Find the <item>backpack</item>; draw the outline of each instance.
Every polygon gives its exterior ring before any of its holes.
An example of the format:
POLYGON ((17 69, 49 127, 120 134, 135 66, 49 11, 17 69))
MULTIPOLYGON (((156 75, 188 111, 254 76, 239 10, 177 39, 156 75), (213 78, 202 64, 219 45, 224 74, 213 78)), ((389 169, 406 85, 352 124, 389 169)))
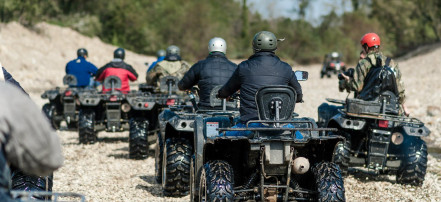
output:
POLYGON ((363 88, 359 94, 357 98, 367 101, 373 101, 386 102, 386 111, 389 111, 393 113, 397 112, 398 104, 398 98, 399 96, 398 87, 395 74, 390 65, 391 58, 387 58, 383 66, 382 58, 377 58, 376 66, 372 65, 370 58, 365 58, 370 62, 372 66, 366 76, 364 80, 364 84, 363 88))

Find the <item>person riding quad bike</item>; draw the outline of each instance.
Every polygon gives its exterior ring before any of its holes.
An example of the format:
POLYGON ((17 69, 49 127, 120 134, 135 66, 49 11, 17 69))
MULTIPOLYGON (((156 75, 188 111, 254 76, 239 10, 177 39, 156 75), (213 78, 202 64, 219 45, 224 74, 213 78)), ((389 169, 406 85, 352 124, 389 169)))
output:
MULTIPOLYGON (((303 94, 301 86, 297 80, 295 75, 290 65, 282 61, 276 56, 275 51, 277 48, 277 39, 273 33, 266 31, 261 31, 255 35, 252 43, 254 54, 247 60, 239 64, 238 67, 225 85, 219 90, 218 95, 219 98, 226 98, 234 94, 236 91, 240 90, 240 122, 235 127, 244 127, 246 122, 250 120, 254 120, 258 118, 257 108, 255 100, 255 95, 258 89, 265 86, 274 85, 284 85, 293 87, 297 95, 296 102, 301 102, 303 94)), ((238 131, 233 131, 227 134, 234 135, 240 135, 235 133, 238 131)), ((262 126, 260 123, 256 125, 262 126)))
MULTIPOLYGON (((114 76, 118 76, 121 80, 121 87, 114 89, 126 93, 130 91, 129 81, 136 81, 138 77, 138 74, 132 66, 124 62, 125 54, 125 50, 122 48, 117 48, 114 52, 114 58, 111 62, 106 64, 97 71, 96 78, 97 81, 104 81, 107 77, 114 76)), ((108 88, 105 88, 103 84, 102 92, 104 93, 110 91, 112 90, 108 88)))
POLYGON ((226 83, 236 69, 237 65, 228 60, 225 55, 227 46, 226 42, 221 38, 215 37, 209 41, 208 46, 209 54, 205 60, 202 60, 193 65, 190 69, 178 83, 179 89, 183 91, 192 91, 193 85, 198 85, 199 89, 199 103, 196 103, 194 92, 188 92, 191 98, 193 95, 192 103, 194 108, 189 112, 189 110, 183 110, 177 106, 165 109, 159 116, 161 129, 157 139, 157 143, 155 149, 155 175, 157 182, 162 183, 164 196, 180 196, 187 195, 189 190, 188 181, 190 173, 188 169, 178 170, 174 167, 189 167, 189 160, 193 154, 193 130, 190 126, 193 124, 194 120, 197 115, 210 116, 217 113, 230 114, 238 114, 236 109, 236 112, 226 111, 222 111, 222 106, 213 104, 213 90, 217 92, 216 88, 226 83), (174 159, 188 159, 182 161, 174 159))
POLYGON ((158 50, 157 53, 157 60, 152 63, 149 67, 147 71, 148 72, 156 66, 156 64, 164 60, 164 59, 166 55, 166 51, 162 49, 160 50, 158 50))
POLYGON ((325 57, 323 64, 323 66, 321 72, 321 78, 322 78, 326 75, 329 79, 331 76, 331 74, 335 74, 336 75, 341 72, 346 71, 346 67, 344 62, 341 61, 341 57, 339 53, 337 52, 333 52, 330 54, 326 54, 325 57))
POLYGON ((77 81, 76 85, 69 85, 69 87, 81 87, 94 86, 96 85, 93 79, 93 76, 95 76, 97 72, 97 67, 93 64, 86 60, 88 56, 88 52, 85 48, 81 48, 77 50, 77 58, 67 63, 66 66, 65 70, 66 74, 70 74, 75 76, 77 80, 77 81))
POLYGON ((391 59, 385 56, 379 51, 380 43, 380 37, 374 33, 367 33, 362 37, 361 42, 363 52, 367 53, 366 57, 361 56, 355 71, 351 69, 339 76, 339 90, 355 91, 355 98, 349 98, 342 100, 326 99, 330 102, 339 104, 343 106, 335 106, 324 103, 318 107, 318 122, 322 127, 337 127, 340 131, 331 134, 345 137, 345 141, 339 143, 334 152, 334 162, 340 165, 342 171, 346 174, 349 167, 363 167, 373 174, 395 174, 398 183, 415 185, 419 185, 423 183, 427 165, 427 144, 420 138, 431 134, 424 123, 415 118, 411 118, 404 105, 404 90, 401 80, 401 74, 396 63, 391 59))
POLYGON ((173 76, 181 79, 184 74, 188 71, 190 67, 186 61, 181 60, 180 51, 179 47, 175 46, 176 45, 172 45, 167 48, 165 57, 163 61, 157 63, 155 67, 149 71, 147 73, 146 77, 146 81, 147 85, 158 87, 160 86, 160 78, 166 76, 173 76))
POLYGON ((199 108, 210 108, 210 94, 213 88, 219 85, 224 85, 232 75, 238 66, 226 58, 226 53, 227 45, 224 39, 216 37, 210 40, 208 46, 209 54, 205 60, 202 60, 193 65, 190 69, 179 82, 178 86, 181 91, 190 90, 193 86, 197 85, 199 88, 199 97, 200 99, 198 105, 199 108))

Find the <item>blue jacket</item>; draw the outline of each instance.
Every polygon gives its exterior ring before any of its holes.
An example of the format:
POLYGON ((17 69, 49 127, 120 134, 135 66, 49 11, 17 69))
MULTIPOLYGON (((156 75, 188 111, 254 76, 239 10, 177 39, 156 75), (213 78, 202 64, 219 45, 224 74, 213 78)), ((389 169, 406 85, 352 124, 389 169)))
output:
POLYGON ((166 56, 160 56, 162 57, 158 57, 157 61, 153 62, 148 69, 147 72, 151 70, 152 69, 154 68, 152 67, 155 67, 157 63, 163 61, 165 57, 166 56))
POLYGON ((89 62, 83 57, 78 57, 78 58, 71 61, 66 65, 66 74, 71 74, 77 77, 77 87, 82 87, 89 86, 91 76, 95 76, 97 71, 98 70, 96 66, 89 62))

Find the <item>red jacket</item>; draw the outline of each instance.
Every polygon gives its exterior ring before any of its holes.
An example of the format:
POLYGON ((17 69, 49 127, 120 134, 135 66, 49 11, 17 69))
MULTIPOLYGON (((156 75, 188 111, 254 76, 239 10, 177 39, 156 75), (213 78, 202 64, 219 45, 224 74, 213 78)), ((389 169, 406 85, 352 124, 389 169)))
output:
MULTIPOLYGON (((96 80, 99 81, 104 81, 104 79, 110 76, 116 76, 120 78, 122 83, 121 88, 117 88, 115 89, 123 92, 127 92, 130 91, 129 80, 133 81, 137 80, 138 75, 134 69, 129 65, 122 61, 112 61, 99 69, 96 76, 96 80)), ((106 89, 103 84, 103 88, 102 91, 104 92, 111 91, 111 89, 106 89)))

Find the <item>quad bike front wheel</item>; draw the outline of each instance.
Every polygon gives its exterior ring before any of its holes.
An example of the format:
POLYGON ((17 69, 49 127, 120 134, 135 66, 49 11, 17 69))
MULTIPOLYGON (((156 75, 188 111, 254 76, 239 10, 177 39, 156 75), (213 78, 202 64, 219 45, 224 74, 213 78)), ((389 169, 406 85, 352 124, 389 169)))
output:
POLYGON ((56 108, 53 104, 47 103, 43 105, 42 110, 50 122, 52 127, 56 130, 60 128, 60 121, 56 121, 54 118, 54 117, 56 114, 56 108))
POLYGON ((162 166, 162 184, 164 196, 171 196, 175 197, 188 195, 189 190, 190 174, 190 164, 192 152, 192 147, 189 140, 184 138, 170 138, 165 141, 162 166))
POLYGON ((97 140, 97 135, 94 129, 95 121, 95 112, 91 110, 81 110, 79 114, 78 130, 79 132, 79 143, 82 144, 94 144, 97 140))
POLYGON ((397 172, 396 179, 398 183, 403 184, 408 184, 416 186, 422 186, 425 177, 427 166, 427 145, 423 140, 419 139, 414 139, 408 149, 405 149, 406 153, 403 159, 400 167, 397 172))
POLYGON ((205 164, 201 173, 199 189, 199 201, 212 201, 217 202, 230 201, 234 201, 234 177, 233 170, 232 166, 228 163, 224 161, 218 160, 210 161, 205 164))
POLYGON ((345 201, 345 191, 343 181, 339 167, 337 164, 330 162, 321 162, 316 164, 312 168, 312 172, 314 176, 315 180, 315 186, 318 193, 317 197, 317 201, 321 202, 330 201, 345 201))
POLYGON ((147 137, 148 123, 149 122, 144 119, 134 119, 132 118, 129 123, 130 124, 129 145, 129 158, 134 159, 146 159, 148 155, 148 152, 149 146, 147 137))

